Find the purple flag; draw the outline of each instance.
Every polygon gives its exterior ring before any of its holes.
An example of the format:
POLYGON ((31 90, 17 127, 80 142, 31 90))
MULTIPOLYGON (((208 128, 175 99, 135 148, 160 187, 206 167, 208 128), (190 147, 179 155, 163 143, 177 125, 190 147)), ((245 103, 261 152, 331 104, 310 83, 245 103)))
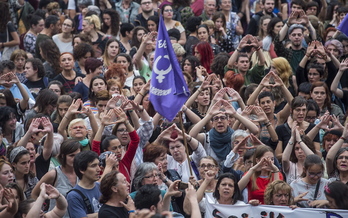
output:
POLYGON ((340 31, 346 35, 347 37, 348 35, 348 14, 346 14, 346 15, 339 25, 336 29, 340 31))
POLYGON ((169 37, 168 33, 164 24, 162 16, 160 19, 156 46, 155 53, 155 57, 153 67, 151 80, 150 95, 150 100, 154 107, 156 111, 168 120, 172 121, 180 110, 183 105, 189 97, 189 91, 185 81, 183 75, 182 71, 178 62, 171 43, 169 37))

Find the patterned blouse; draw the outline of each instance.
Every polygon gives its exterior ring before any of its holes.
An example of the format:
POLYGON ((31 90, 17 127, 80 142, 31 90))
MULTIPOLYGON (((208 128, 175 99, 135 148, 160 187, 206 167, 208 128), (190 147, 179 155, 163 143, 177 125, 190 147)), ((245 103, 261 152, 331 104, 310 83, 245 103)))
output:
POLYGON ((35 55, 35 51, 36 37, 35 35, 31 33, 27 33, 24 38, 23 40, 24 46, 25 51, 30 53, 34 55, 35 55))

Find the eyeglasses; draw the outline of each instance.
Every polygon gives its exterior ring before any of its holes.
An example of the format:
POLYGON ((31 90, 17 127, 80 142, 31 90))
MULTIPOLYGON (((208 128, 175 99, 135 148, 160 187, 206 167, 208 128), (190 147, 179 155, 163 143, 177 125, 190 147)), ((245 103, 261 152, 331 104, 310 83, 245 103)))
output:
POLYGON ((144 5, 151 4, 153 2, 149 1, 151 2, 143 2, 140 4, 144 5))
POLYGON ((218 121, 219 120, 223 121, 227 119, 227 116, 215 116, 214 118, 213 116, 213 121, 218 121))
POLYGON ((160 174, 152 174, 154 175, 145 176, 144 178, 148 179, 158 177, 158 178, 162 175, 160 174))
POLYGON ((289 198, 289 194, 275 194, 274 196, 277 198, 283 198, 281 197, 289 198))
POLYGON ((171 9, 165 9, 164 12, 173 12, 173 10, 171 9))
POLYGON ((121 128, 123 129, 118 129, 117 131, 118 133, 122 133, 127 132, 127 129, 121 128))
POLYGON ((321 177, 323 174, 323 172, 316 173, 308 172, 309 177, 313 178, 316 177, 321 177))
POLYGON ((203 164, 200 166, 200 168, 205 169, 206 168, 210 170, 216 167, 216 165, 208 164, 207 165, 203 164))

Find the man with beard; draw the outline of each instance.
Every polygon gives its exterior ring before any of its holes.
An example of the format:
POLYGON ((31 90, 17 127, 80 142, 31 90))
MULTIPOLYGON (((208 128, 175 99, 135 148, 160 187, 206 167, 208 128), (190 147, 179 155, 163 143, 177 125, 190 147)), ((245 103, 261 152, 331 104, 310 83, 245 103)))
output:
POLYGON ((279 33, 275 38, 274 43, 274 47, 278 57, 282 57, 286 58, 289 62, 291 66, 293 72, 295 72, 299 64, 304 56, 306 52, 306 48, 304 47, 302 43, 304 39, 304 32, 307 27, 310 36, 308 37, 312 40, 316 40, 316 32, 309 20, 307 16, 303 10, 292 12, 288 20, 279 33), (291 43, 289 47, 285 47, 282 40, 286 39, 287 35, 291 43))
POLYGON ((37 37, 35 47, 35 57, 39 58, 39 59, 43 60, 40 54, 39 47, 40 42, 41 42, 47 39, 52 39, 52 36, 58 33, 61 27, 61 24, 58 16, 53 15, 49 15, 45 20, 45 23, 44 28, 41 32, 37 37))
POLYGON ((252 18, 250 20, 246 34, 250 34, 254 36, 256 36, 258 35, 259 25, 260 18, 265 15, 270 15, 272 18, 277 16, 274 12, 273 14, 273 10, 275 6, 275 0, 262 0, 262 4, 263 10, 259 12, 254 14, 252 18))
POLYGON ((142 12, 143 13, 139 13, 136 17, 133 24, 135 25, 133 26, 142 26, 147 29, 147 21, 150 16, 158 16, 158 13, 154 11, 152 0, 141 0, 140 5, 142 12))

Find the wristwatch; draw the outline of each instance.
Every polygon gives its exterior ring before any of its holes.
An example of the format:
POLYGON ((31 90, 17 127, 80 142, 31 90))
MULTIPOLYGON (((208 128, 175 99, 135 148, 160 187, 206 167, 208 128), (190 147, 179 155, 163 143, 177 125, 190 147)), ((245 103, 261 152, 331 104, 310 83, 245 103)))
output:
POLYGON ((291 141, 288 142, 289 145, 293 145, 294 143, 291 141))

